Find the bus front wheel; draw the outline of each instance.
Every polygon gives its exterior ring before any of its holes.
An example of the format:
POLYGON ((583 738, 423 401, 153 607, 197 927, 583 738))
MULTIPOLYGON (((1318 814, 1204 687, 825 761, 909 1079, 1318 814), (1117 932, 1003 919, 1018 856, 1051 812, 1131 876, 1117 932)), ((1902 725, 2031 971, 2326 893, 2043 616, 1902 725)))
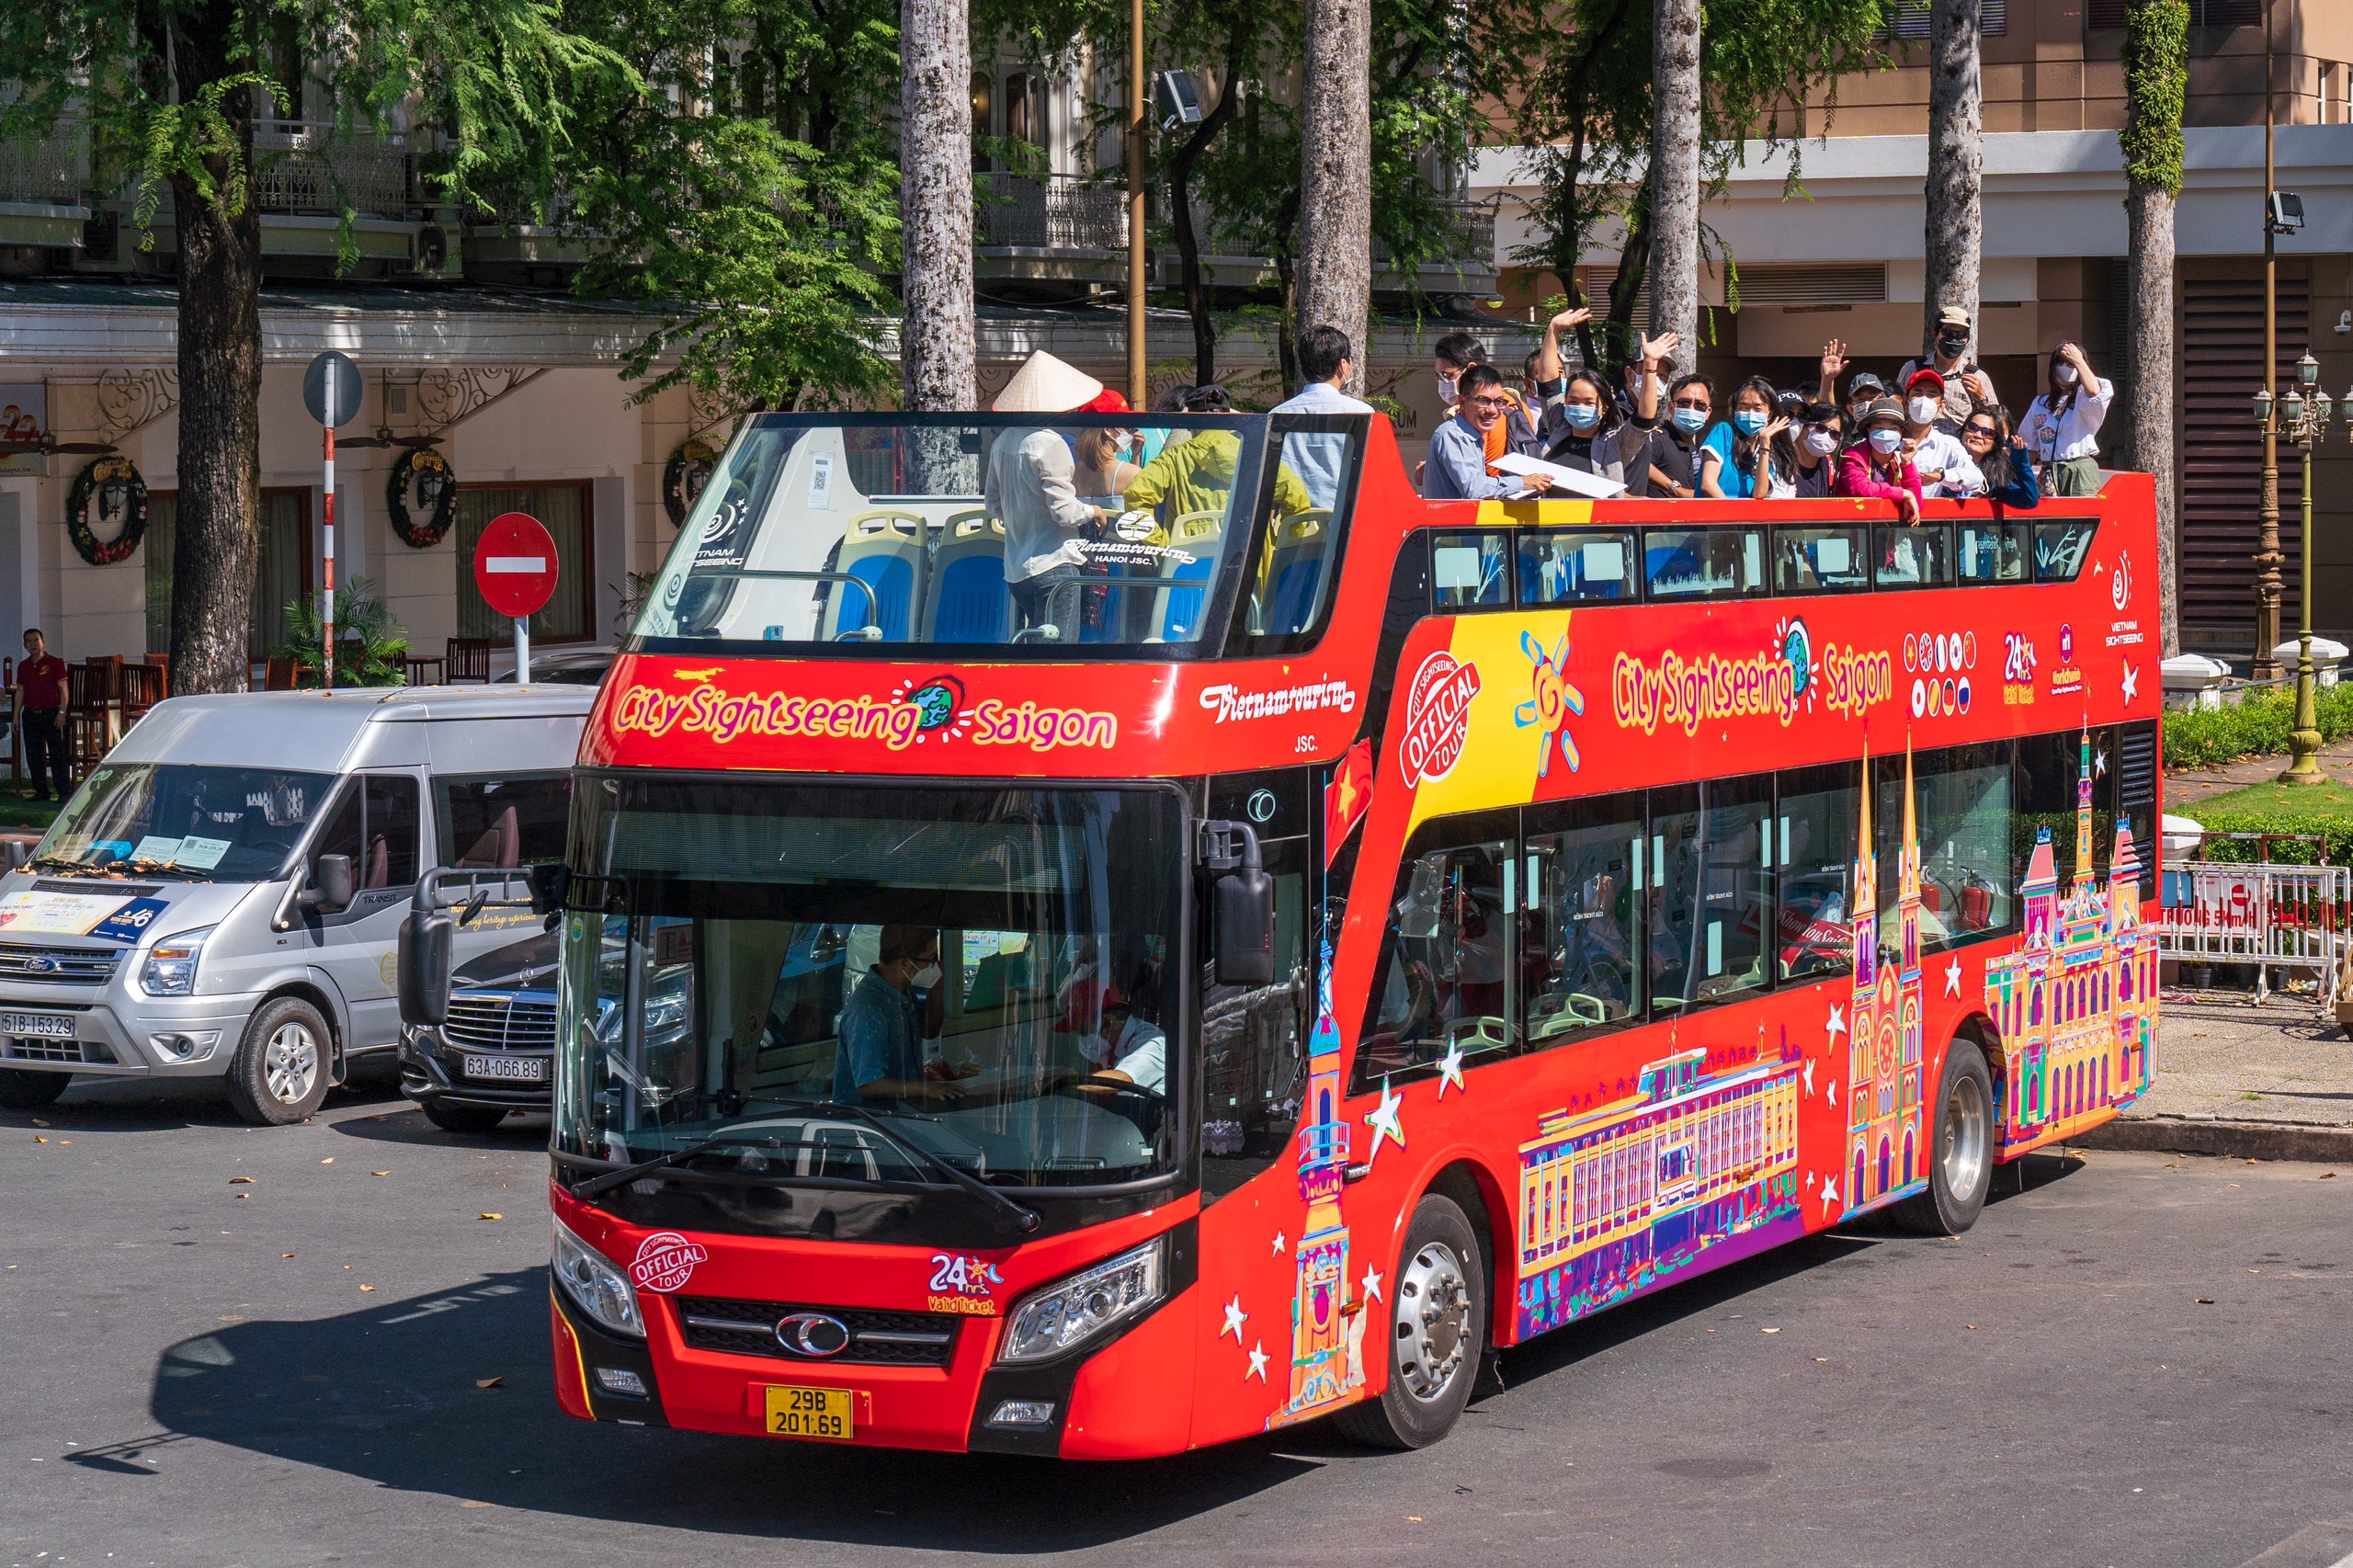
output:
POLYGON ((1994 1112, 1990 1073, 1980 1047, 1970 1039, 1957 1038, 1946 1052, 1932 1141, 1928 1190, 1895 1204, 1893 1216, 1903 1228, 1919 1234, 1956 1235, 1968 1230, 1978 1218, 1990 1190, 1993 1160, 1994 1112))
MULTIPOLYGON (((1395 1449, 1420 1449, 1448 1436, 1467 1406, 1483 1351, 1487 1318, 1486 1284, 1477 1239, 1461 1207, 1446 1196, 1430 1192, 1416 1206, 1390 1288, 1389 1311, 1369 1324, 1368 1341, 1377 1334, 1387 1343, 1388 1373, 1382 1392, 1338 1413, 1335 1421, 1344 1435, 1369 1446, 1395 1449)), ((1364 1311, 1379 1312, 1378 1301, 1367 1301, 1364 1311)))

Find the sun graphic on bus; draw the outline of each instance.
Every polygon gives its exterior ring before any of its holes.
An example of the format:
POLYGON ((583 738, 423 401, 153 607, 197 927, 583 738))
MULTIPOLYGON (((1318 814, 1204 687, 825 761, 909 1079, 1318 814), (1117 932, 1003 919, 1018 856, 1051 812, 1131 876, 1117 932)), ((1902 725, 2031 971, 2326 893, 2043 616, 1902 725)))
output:
POLYGON ((1513 717, 1518 727, 1540 726, 1543 733, 1539 754, 1539 778, 1547 777, 1556 738, 1561 756, 1573 773, 1581 767, 1580 754, 1565 725, 1569 716, 1583 717, 1586 703, 1581 689, 1568 682, 1564 674, 1568 647, 1568 631, 1564 629, 1557 647, 1548 652, 1529 631, 1520 633, 1521 649, 1532 660, 1531 699, 1517 704, 1513 717))

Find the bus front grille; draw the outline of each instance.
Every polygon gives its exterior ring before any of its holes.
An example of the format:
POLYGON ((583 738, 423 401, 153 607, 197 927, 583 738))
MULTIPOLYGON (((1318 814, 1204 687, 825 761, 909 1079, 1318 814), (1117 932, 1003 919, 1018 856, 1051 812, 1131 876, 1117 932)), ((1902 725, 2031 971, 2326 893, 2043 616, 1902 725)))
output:
POLYGON ((816 1363, 947 1367, 951 1359, 961 1318, 949 1314, 680 1296, 675 1298, 685 1344, 691 1349, 816 1363), (820 1313, 839 1323, 849 1332, 849 1344, 839 1353, 824 1357, 809 1356, 788 1345, 777 1332, 779 1324, 796 1313, 820 1313))

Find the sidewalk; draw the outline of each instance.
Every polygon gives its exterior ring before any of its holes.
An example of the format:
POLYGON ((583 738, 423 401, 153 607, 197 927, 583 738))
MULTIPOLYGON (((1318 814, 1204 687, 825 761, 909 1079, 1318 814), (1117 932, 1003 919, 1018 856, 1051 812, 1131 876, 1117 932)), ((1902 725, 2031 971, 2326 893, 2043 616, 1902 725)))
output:
MULTIPOLYGON (((2291 760, 2285 755, 2250 756, 2205 769, 2165 772, 2163 781, 2163 800, 2166 812, 2179 814, 2183 808, 2229 791, 2275 780, 2291 760)), ((2320 765, 2329 777, 2341 782, 2353 782, 2353 735, 2325 745, 2319 754, 2320 765)))
POLYGON ((2275 995, 2261 1006, 2230 993, 2205 993, 2189 1001, 2167 996, 2161 1006, 2157 1084, 2122 1117, 2079 1140, 2088 1146, 2234 1155, 2248 1158, 2353 1161, 2353 1039, 2308 999, 2275 995))

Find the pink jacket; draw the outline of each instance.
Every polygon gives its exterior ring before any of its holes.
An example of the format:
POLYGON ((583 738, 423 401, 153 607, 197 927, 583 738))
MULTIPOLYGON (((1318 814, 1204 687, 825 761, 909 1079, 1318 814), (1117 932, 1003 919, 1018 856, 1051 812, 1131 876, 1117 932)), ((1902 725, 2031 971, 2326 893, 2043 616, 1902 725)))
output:
POLYGON ((1841 454, 1834 492, 1836 495, 1893 500, 1907 490, 1915 500, 1922 499, 1922 487, 1910 457, 1902 460, 1900 484, 1892 484, 1879 478, 1869 453, 1861 447, 1851 447, 1841 454))

